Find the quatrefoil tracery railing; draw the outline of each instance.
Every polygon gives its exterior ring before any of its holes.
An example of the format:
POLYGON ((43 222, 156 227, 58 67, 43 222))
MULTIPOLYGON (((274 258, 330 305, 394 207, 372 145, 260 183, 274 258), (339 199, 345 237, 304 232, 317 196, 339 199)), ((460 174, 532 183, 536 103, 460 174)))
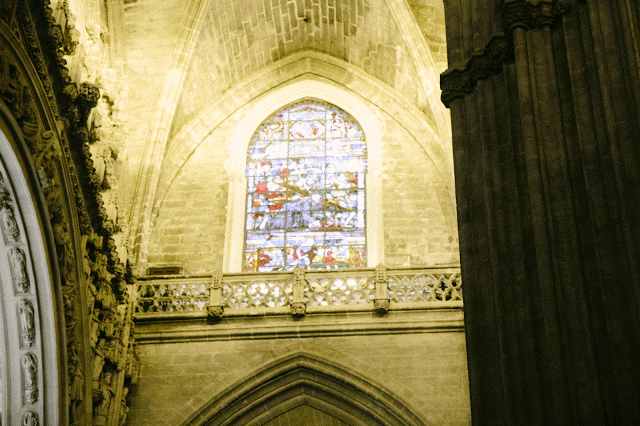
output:
POLYGON ((266 313, 290 309, 294 315, 304 315, 307 309, 319 311, 337 306, 345 310, 354 309, 362 310, 368 304, 381 313, 396 308, 409 309, 420 306, 462 306, 462 281, 459 268, 402 268, 386 269, 381 265, 375 269, 368 268, 333 271, 315 271, 297 270, 293 272, 214 274, 213 278, 205 277, 156 278, 140 280, 136 287, 136 317, 205 312, 217 317, 227 314, 241 314, 259 310, 266 313))

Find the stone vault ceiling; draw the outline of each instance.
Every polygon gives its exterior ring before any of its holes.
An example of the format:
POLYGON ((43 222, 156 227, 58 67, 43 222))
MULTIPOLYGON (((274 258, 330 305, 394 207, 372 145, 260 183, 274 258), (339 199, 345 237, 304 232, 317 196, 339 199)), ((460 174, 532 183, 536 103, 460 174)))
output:
MULTIPOLYGON (((400 92, 410 102, 427 112, 427 95, 418 83, 419 71, 413 61, 387 1, 383 0, 217 0, 210 3, 204 17, 204 21, 172 126, 173 134, 214 98, 257 71, 294 53, 304 50, 312 50, 327 54, 356 66, 400 92)), ((443 54, 444 18, 432 0, 411 0, 410 5, 423 27, 423 34, 442 61, 443 54)))
POLYGON ((261 74, 279 72, 289 59, 304 52, 311 52, 345 64, 344 68, 360 72, 369 86, 386 89, 404 108, 415 109, 443 140, 451 138, 447 113, 440 101, 439 75, 446 67, 443 0, 125 0, 123 29, 124 65, 128 87, 129 129, 128 133, 126 194, 132 240, 136 248, 150 223, 158 182, 168 164, 168 153, 176 151, 179 139, 172 143, 174 136, 200 119, 199 115, 215 102, 234 96, 234 104, 250 95, 244 91, 261 74))

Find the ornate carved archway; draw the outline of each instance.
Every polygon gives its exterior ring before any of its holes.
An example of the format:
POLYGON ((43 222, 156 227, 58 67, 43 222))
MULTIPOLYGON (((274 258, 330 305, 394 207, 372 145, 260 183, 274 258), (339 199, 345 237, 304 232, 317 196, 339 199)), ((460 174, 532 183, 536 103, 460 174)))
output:
POLYGON ((37 176, 19 126, 5 102, 0 99, 0 281, 1 285, 0 310, 0 391, 3 395, 0 399, 0 417, 3 424, 27 423, 34 420, 54 424, 63 424, 66 412, 59 407, 65 407, 66 395, 60 391, 67 380, 62 368, 66 364, 65 354, 62 301, 57 268, 49 261, 56 258, 55 245, 46 205, 37 176))

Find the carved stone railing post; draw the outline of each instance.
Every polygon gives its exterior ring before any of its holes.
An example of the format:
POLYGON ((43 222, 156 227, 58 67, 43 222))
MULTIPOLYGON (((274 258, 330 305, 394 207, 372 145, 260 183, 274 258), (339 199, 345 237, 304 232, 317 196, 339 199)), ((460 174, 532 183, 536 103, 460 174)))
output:
POLYGON ((376 266, 375 279, 374 277, 375 288, 374 309, 380 314, 385 314, 389 310, 390 306, 390 300, 388 290, 388 280, 386 268, 382 263, 376 266))
POLYGON ((209 305, 207 306, 207 310, 209 317, 218 320, 221 318, 224 312, 224 307, 222 303, 222 273, 220 270, 216 270, 213 275, 210 289, 209 298, 209 305))
POLYGON ((297 267, 294 271, 293 290, 293 295, 292 302, 290 306, 291 310, 291 314, 295 317, 301 317, 305 315, 306 311, 307 305, 304 300, 304 292, 306 280, 305 277, 305 270, 297 267))

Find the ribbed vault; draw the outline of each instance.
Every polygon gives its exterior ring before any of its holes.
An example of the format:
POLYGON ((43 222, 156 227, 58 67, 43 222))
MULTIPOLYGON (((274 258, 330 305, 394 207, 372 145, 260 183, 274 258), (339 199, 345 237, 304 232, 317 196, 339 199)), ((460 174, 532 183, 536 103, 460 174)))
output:
MULTIPOLYGON (((129 50, 127 64, 132 84, 130 110, 135 112, 130 123, 132 143, 126 148, 134 179, 129 179, 126 192, 130 195, 130 235, 134 245, 134 256, 144 263, 144 246, 151 222, 152 210, 162 199, 156 191, 173 153, 184 149, 180 145, 181 135, 216 101, 224 99, 235 105, 238 100, 250 100, 237 89, 243 87, 255 93, 249 82, 261 74, 277 72, 289 63, 287 59, 302 53, 322 55, 345 64, 374 85, 381 84, 395 92, 398 103, 419 113, 420 120, 430 123, 438 136, 448 140, 450 133, 447 114, 439 99, 438 79, 445 61, 443 0, 190 0, 186 8, 171 0, 157 2, 130 2, 125 9, 129 50), (141 21, 139 17, 152 13, 155 8, 161 9, 158 20, 141 21), (157 59, 151 64, 143 58, 148 54, 157 59), (160 73, 164 78, 148 77, 160 73)), ((350 75, 345 75, 341 83, 348 87, 350 75)), ((225 105, 219 105, 222 112, 230 109, 225 105)))
MULTIPOLYGON (((430 115, 428 94, 418 83, 423 70, 412 56, 403 34, 406 29, 400 27, 395 15, 400 7, 409 9, 407 3, 372 0, 289 1, 283 0, 220 0, 211 2, 205 12, 203 26, 194 53, 193 61, 187 74, 184 88, 173 123, 173 132, 177 131, 196 113, 211 100, 251 74, 296 52, 310 50, 324 53, 353 65, 401 92, 406 99, 430 115)), ((428 24, 430 33, 437 30, 435 24, 428 24)), ((439 28, 443 37, 445 27, 439 28)))
POLYGON ((336 363, 327 361, 306 353, 297 353, 273 362, 212 398, 207 404, 191 416, 182 426, 257 426, 270 425, 274 419, 290 417, 292 413, 313 412, 319 417, 324 417, 328 424, 358 426, 421 426, 426 424, 406 404, 383 387, 372 382, 347 370, 336 363))

